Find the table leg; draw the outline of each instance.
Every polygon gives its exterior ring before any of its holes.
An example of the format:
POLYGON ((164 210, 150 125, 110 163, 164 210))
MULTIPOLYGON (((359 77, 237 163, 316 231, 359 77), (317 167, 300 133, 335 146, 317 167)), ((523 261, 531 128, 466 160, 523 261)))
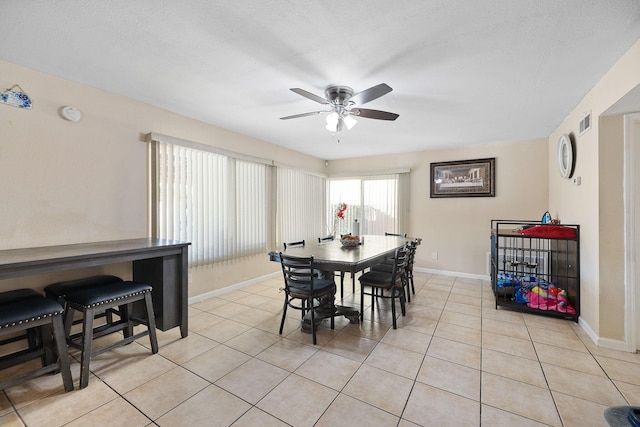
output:
MULTIPOLYGON (((335 305, 335 294, 330 297, 322 298, 319 299, 319 304, 315 309, 315 318, 316 326, 327 318, 343 316, 349 320, 353 324, 359 323, 359 311, 351 307, 339 305, 335 305)), ((301 328, 303 332, 308 333, 312 332, 310 315, 306 315, 301 323, 301 328)), ((322 273, 324 278, 334 278, 334 271, 322 273)))

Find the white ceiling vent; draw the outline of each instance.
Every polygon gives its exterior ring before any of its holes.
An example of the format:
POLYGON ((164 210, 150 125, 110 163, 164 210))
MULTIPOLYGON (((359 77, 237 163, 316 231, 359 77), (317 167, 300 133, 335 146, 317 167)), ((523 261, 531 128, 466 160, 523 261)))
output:
POLYGON ((581 135, 587 131, 591 128, 591 112, 587 112, 580 121, 579 124, 579 135, 581 135))

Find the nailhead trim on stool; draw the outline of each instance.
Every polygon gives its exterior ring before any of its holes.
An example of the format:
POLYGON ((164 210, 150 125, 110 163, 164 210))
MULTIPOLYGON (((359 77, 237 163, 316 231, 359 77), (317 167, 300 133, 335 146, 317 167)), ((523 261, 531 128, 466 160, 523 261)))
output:
MULTIPOLYGON (((111 275, 96 275, 84 278, 64 281, 51 284, 45 287, 44 290, 47 297, 55 300, 64 307, 66 307, 66 302, 65 298, 68 293, 73 292, 83 287, 103 285, 123 282, 123 280, 119 277, 111 275)), ((114 308, 97 314, 96 318, 106 317, 107 322, 113 322, 113 314, 119 314, 117 309, 114 308)), ((73 322, 73 324, 78 324, 83 321, 79 319, 73 322)))
POLYGON ((41 368, 30 371, 12 379, 0 382, 0 389, 4 389, 41 375, 59 370, 62 376, 65 390, 69 391, 73 390, 73 383, 71 375, 62 319, 63 309, 61 305, 56 302, 45 297, 34 291, 26 289, 17 290, 0 293, 0 335, 11 334, 11 338, 0 341, 0 345, 16 341, 15 333, 22 331, 27 331, 26 335, 19 335, 17 340, 28 339, 29 347, 0 357, 0 365, 2 369, 21 364, 33 359, 42 358, 43 364, 41 368), (54 344, 56 356, 52 353, 54 344))
POLYGON ((89 378, 89 366, 91 357, 95 356, 113 348, 128 344, 141 337, 149 335, 152 353, 158 353, 158 348, 153 307, 151 296, 152 287, 148 285, 131 281, 124 281, 97 285, 82 286, 69 291, 65 297, 68 311, 65 315, 65 328, 68 344, 82 350, 81 360, 80 388, 87 387, 89 378), (116 321, 94 328, 93 323, 97 309, 110 309, 120 305, 120 319, 116 321), (124 339, 93 352, 91 348, 93 339, 119 331, 124 331, 124 339), (144 301, 146 309, 146 318, 135 318, 131 316, 127 307, 131 302, 144 301), (78 334, 70 334, 74 311, 80 311, 83 316, 83 323, 82 332, 78 334), (147 324, 147 330, 134 335, 133 330, 134 324, 147 324))

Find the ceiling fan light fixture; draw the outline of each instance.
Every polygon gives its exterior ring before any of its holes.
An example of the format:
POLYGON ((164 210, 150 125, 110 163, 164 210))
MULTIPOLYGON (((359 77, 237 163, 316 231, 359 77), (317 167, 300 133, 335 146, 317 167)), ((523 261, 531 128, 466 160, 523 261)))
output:
POLYGON ((353 128, 357 122, 354 118, 348 115, 341 115, 336 112, 333 112, 326 116, 326 129, 331 132, 339 132, 346 127, 348 131, 353 128))
POLYGON ((394 121, 400 116, 398 114, 377 110, 360 108, 359 106, 374 100, 392 91, 391 87, 384 83, 382 83, 355 94, 353 89, 347 86, 331 86, 326 89, 324 98, 309 92, 300 88, 291 88, 291 91, 306 98, 323 105, 329 108, 329 111, 324 110, 286 116, 279 119, 285 120, 304 117, 329 112, 326 118, 326 129, 333 133, 339 132, 346 127, 348 131, 355 126, 357 121, 353 116, 379 120, 394 121))
POLYGON ((348 130, 351 130, 357 123, 357 122, 351 115, 347 115, 342 118, 342 119, 348 130))
POLYGON ((337 132, 338 130, 339 115, 335 112, 331 112, 333 113, 328 114, 326 118, 326 129, 331 132, 337 132))

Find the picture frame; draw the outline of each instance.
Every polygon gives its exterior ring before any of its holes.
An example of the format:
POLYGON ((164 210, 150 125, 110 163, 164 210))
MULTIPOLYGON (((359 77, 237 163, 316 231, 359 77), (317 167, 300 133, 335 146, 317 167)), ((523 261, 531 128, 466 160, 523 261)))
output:
POLYGON ((430 164, 430 176, 431 180, 430 189, 430 198, 459 197, 495 197, 495 158, 478 159, 443 162, 434 162, 430 164))

